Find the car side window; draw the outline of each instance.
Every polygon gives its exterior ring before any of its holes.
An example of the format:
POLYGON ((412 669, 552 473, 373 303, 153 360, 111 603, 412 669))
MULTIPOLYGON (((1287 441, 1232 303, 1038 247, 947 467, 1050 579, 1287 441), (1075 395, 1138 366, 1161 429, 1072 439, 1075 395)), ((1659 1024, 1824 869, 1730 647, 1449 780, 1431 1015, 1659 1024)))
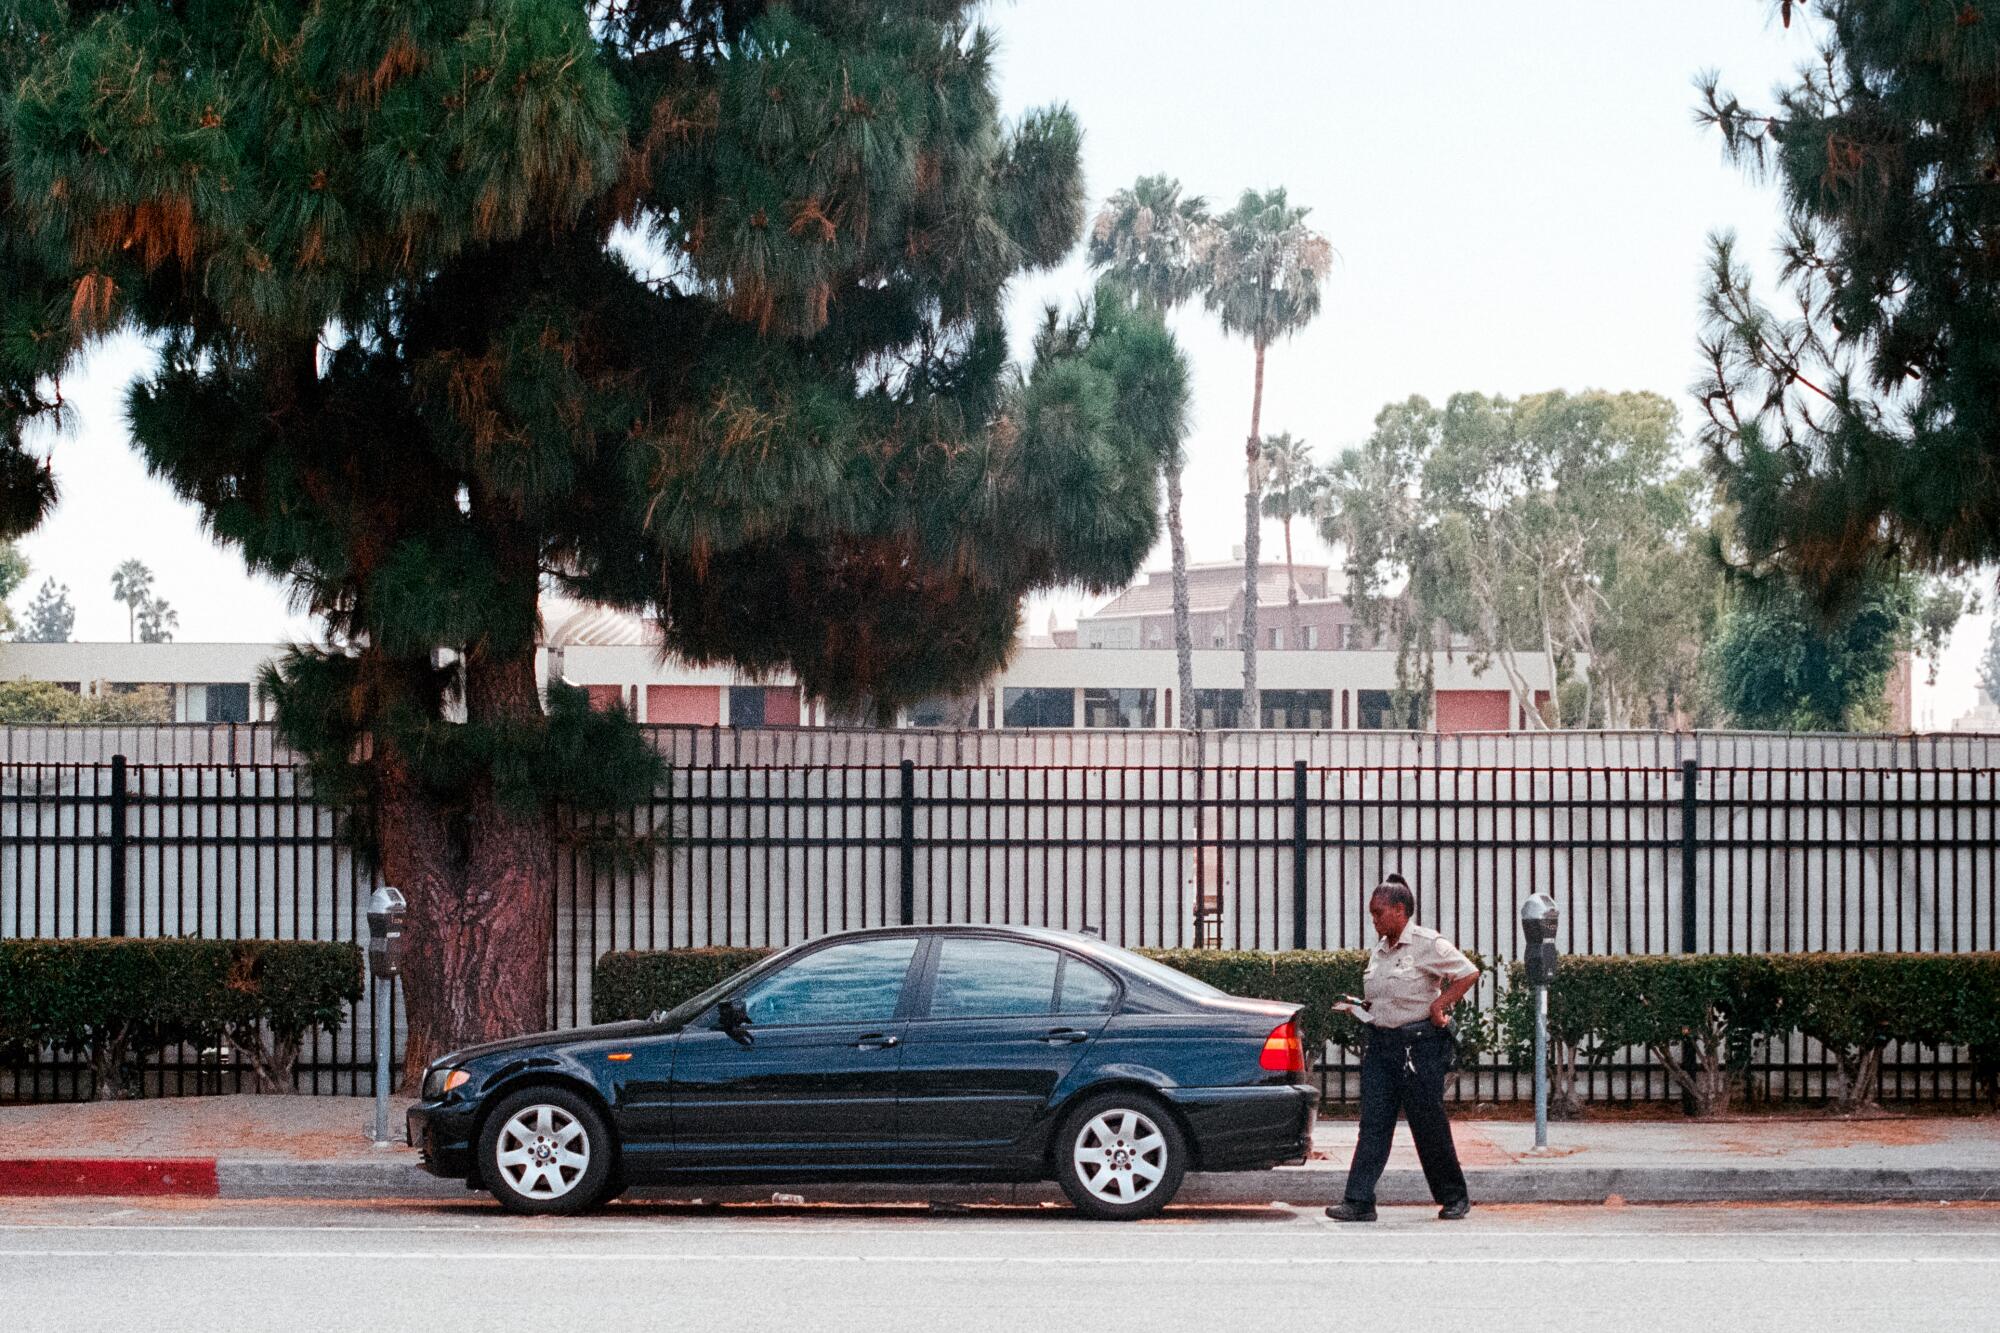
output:
POLYGON ((940 941, 929 1018, 968 1018, 1050 1014, 1054 1008, 1056 977, 1061 956, 1053 949, 1003 940, 975 938, 947 938, 940 941))
POLYGON ((1057 1012, 1065 1014, 1096 1014, 1109 1013, 1116 1003, 1118 992, 1117 984, 1104 972, 1074 956, 1069 956, 1063 969, 1057 1012))
POLYGON ((887 1022, 896 1016, 907 974, 920 940, 907 936, 858 941, 819 949, 752 985, 742 996, 752 1026, 887 1022))

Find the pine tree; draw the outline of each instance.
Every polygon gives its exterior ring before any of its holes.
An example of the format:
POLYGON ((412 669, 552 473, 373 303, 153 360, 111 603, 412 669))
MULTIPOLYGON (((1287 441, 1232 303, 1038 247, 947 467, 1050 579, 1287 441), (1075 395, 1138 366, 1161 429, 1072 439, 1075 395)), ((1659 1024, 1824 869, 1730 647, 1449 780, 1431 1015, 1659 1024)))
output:
POLYGON ((592 712, 580 692, 535 685, 538 587, 655 617, 669 652, 689 661, 793 673, 813 696, 883 710, 983 680, 1010 652, 1022 595, 1066 583, 1107 590, 1127 581, 1157 532, 1155 455, 1118 422, 1119 388, 1100 366, 1055 358, 1020 376, 1007 367, 1001 296, 1012 278, 1063 259, 1081 231, 1078 126, 1060 109, 998 123, 988 34, 948 0, 639 0, 590 6, 546 0, 303 1, 56 12, 15 98, 12 186, 82 269, 73 310, 88 327, 134 326, 159 340, 162 365, 132 392, 130 418, 145 458, 256 571, 290 581, 325 631, 268 674, 281 732, 410 898, 407 1073, 451 1047, 547 1022, 554 813, 622 811, 657 782, 659 758, 625 716, 592 712))
POLYGON ((28 608, 21 638, 26 642, 57 643, 70 641, 74 629, 75 611, 70 599, 68 585, 59 585, 51 578, 45 580, 28 608))
POLYGON ((1994 480, 2000 430, 2000 257, 1992 241, 2000 215, 1994 142, 2000 126, 1993 71, 2000 56, 2000 16, 1987 7, 1920 0, 1786 0, 1785 19, 1808 13, 1824 49, 1765 113, 1750 109, 1705 75, 1703 113, 1740 163, 1777 181, 1788 218, 1782 245, 1794 309, 1769 309, 1754 290, 1727 234, 1714 240, 1703 349, 1711 371, 1700 392, 1709 417, 1706 439, 1752 563, 1774 562, 1805 582, 1822 606, 1863 605, 1885 562, 1932 570, 1956 570, 2000 555, 2000 487, 1994 480))

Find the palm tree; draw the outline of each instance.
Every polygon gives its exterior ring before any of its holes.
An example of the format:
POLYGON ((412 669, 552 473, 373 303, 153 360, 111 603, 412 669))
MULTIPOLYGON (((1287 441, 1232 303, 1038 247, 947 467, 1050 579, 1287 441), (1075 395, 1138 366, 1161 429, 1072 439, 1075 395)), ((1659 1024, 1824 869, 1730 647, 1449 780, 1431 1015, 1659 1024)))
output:
MULTIPOLYGON (((1104 272, 1103 282, 1133 304, 1163 320, 1196 292, 1200 253, 1210 220, 1203 198, 1184 196, 1179 181, 1160 173, 1139 178, 1133 187, 1115 192, 1105 202, 1093 222, 1088 243, 1089 263, 1104 272)), ((1178 717, 1199 726, 1199 712, 1194 706, 1191 619, 1186 552, 1182 520, 1183 429, 1169 442, 1163 439, 1162 467, 1167 489, 1166 523, 1170 542, 1174 625, 1179 687, 1178 717)))
POLYGON ((1246 438, 1245 559, 1245 599, 1241 636, 1244 653, 1243 712, 1251 728, 1260 724, 1260 703, 1256 679, 1258 577, 1261 482, 1261 408, 1267 347, 1275 340, 1291 336, 1317 316, 1321 307, 1321 287, 1334 256, 1328 240, 1304 225, 1310 209, 1291 206, 1282 187, 1261 193, 1247 189, 1235 207, 1217 221, 1204 243, 1200 277, 1206 307, 1217 315, 1225 332, 1250 338, 1256 355, 1251 427, 1246 438))
POLYGON ((135 558, 126 560, 114 572, 111 581, 114 599, 123 602, 128 607, 128 641, 138 642, 137 620, 139 613, 151 600, 153 574, 145 564, 135 558))
POLYGON ((178 613, 163 599, 150 599, 137 616, 137 629, 139 641, 145 643, 170 643, 178 626, 178 613))
POLYGON ((1305 441, 1285 432, 1264 438, 1261 447, 1263 482, 1262 513, 1283 521, 1292 645, 1297 648, 1299 591, 1295 573, 1292 539, 1292 519, 1316 515, 1326 488, 1326 477, 1313 458, 1305 441))

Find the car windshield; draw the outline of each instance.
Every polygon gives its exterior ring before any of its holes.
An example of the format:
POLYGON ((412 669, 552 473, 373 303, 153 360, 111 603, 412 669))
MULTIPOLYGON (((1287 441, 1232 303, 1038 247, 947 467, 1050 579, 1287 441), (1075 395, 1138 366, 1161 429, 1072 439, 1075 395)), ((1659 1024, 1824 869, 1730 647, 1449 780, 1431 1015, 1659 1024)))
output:
POLYGON ((797 950, 787 949, 762 960, 751 967, 726 978, 704 991, 655 1017, 663 1025, 678 1026, 687 1023, 728 992, 790 958, 797 950))
POLYGON ((1115 965, 1176 993, 1193 998, 1225 997, 1227 993, 1188 974, 1144 956, 1116 946, 1102 945, 1091 949, 1115 965))

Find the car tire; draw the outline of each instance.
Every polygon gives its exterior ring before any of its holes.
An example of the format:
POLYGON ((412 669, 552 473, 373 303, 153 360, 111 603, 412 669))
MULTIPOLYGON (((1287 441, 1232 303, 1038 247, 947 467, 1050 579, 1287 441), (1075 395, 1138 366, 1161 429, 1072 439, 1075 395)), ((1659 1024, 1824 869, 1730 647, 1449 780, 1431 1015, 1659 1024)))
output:
POLYGON ((1054 1149, 1057 1179, 1074 1206, 1089 1217, 1107 1220, 1132 1220, 1155 1216, 1175 1197, 1187 1169, 1189 1150, 1175 1119, 1157 1099, 1138 1092, 1112 1091, 1087 1098, 1065 1118, 1054 1149))
POLYGON ((606 1120, 589 1100, 571 1089, 547 1085, 523 1088, 502 1098, 485 1120, 478 1146, 480 1174, 492 1194, 510 1212, 538 1215, 575 1215, 603 1203, 614 1181, 617 1148, 606 1120))

